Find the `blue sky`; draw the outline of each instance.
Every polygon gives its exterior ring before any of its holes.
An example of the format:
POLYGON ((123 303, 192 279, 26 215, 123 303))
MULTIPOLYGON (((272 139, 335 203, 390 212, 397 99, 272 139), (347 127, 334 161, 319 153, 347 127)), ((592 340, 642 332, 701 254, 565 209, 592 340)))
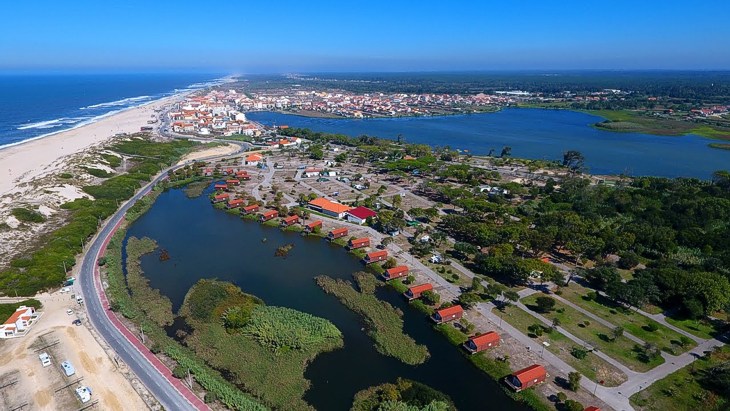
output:
POLYGON ((364 71, 562 69, 730 69, 730 0, 693 2, 673 0, 617 0, 598 2, 588 0, 416 1, 207 1, 169 0, 143 1, 36 0, 4 2, 0 27, 0 71, 219 71, 240 73, 310 71, 364 71))

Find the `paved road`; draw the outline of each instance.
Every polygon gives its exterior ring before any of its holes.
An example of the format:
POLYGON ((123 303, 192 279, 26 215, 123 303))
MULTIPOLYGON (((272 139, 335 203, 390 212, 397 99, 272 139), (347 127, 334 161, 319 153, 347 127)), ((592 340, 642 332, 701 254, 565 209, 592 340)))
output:
MULTIPOLYGON (((180 410, 209 409, 206 405, 191 393, 180 384, 176 387, 164 374, 166 370, 153 363, 157 358, 148 358, 149 353, 140 351, 138 345, 131 341, 134 337, 117 328, 108 314, 108 307, 101 303, 100 290, 95 284, 95 271, 97 267, 96 260, 102 254, 108 240, 124 217, 129 208, 138 200, 149 193, 153 186, 166 178, 168 172, 182 167, 188 164, 183 164, 165 169, 154 179, 123 205, 116 213, 109 217, 100 230, 87 247, 79 268, 78 280, 84 299, 89 319, 92 325, 136 375, 166 410, 180 410)), ((235 155, 248 149, 248 143, 231 142, 240 146, 240 150, 236 153, 223 156, 215 156, 204 159, 209 160, 235 155)))

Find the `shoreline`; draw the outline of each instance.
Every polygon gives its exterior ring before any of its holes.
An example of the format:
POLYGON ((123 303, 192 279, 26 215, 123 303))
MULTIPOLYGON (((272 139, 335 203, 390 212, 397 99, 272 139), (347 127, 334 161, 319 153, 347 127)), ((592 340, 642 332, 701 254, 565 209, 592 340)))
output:
MULTIPOLYGON (((148 126, 147 121, 156 110, 180 100, 189 94, 198 90, 191 90, 165 97, 132 107, 127 108, 103 115, 96 121, 0 147, 0 162, 3 166, 0 173, 3 177, 0 181, 0 197, 18 189, 21 184, 31 181, 36 178, 53 172, 62 166, 62 159, 70 155, 81 153, 91 147, 110 140, 123 133, 130 134, 140 132, 140 127, 148 126)), ((153 125, 155 129, 159 126, 159 122, 153 125)))

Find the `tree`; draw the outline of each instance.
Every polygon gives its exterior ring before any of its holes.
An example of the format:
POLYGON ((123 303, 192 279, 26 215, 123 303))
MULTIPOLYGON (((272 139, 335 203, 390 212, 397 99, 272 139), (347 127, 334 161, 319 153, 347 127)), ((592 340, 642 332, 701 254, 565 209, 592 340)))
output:
POLYGON ((480 293, 484 292, 484 287, 481 281, 478 277, 474 277, 471 284, 470 289, 471 292, 480 293))
POLYGON ((502 149, 499 157, 501 158, 508 157, 512 154, 511 153, 512 148, 509 146, 504 146, 502 149))
POLYGON ((393 207, 398 208, 400 208, 402 203, 402 198, 400 194, 394 194, 392 198, 392 203, 393 207))
POLYGON ((561 324, 560 319, 556 317, 556 318, 553 319, 552 323, 552 327, 555 331, 561 324))
POLYGON ((564 402, 565 410, 568 411, 583 411, 584 409, 584 405, 577 401, 570 399, 569 399, 564 402))
POLYGON ((563 160, 562 164, 574 173, 583 171, 584 166, 584 156, 578 151, 572 150, 568 150, 563 155, 563 160))
POLYGON ((544 329, 542 325, 537 323, 536 323, 529 326, 528 325, 528 330, 530 334, 531 337, 535 338, 539 337, 543 335, 544 329))
POLYGON ((432 290, 427 290, 429 291, 426 291, 421 294, 423 302, 428 305, 435 305, 439 304, 440 300, 440 295, 432 290))
POLYGON ((553 310, 557 302, 552 298, 545 296, 538 296, 535 301, 537 307, 540 312, 547 313, 553 310))
POLYGON ((397 265, 397 261, 392 257, 389 257, 385 263, 383 264, 383 268, 388 269, 395 267, 397 265))
POLYGON ((580 373, 576 372, 570 372, 568 375, 568 388, 573 391, 577 391, 578 390, 580 386, 580 382, 582 377, 580 373))
POLYGON ((508 290, 504 292, 503 293, 504 300, 511 302, 517 302, 520 298, 519 294, 515 291, 511 290, 508 290))
POLYGON ((617 326, 611 330, 611 335, 612 339, 610 340, 614 341, 623 335, 624 331, 623 327, 617 326))
POLYGON ((572 355, 576 358, 581 360, 586 358, 588 354, 587 350, 581 347, 577 347, 573 346, 571 350, 571 355, 572 355))

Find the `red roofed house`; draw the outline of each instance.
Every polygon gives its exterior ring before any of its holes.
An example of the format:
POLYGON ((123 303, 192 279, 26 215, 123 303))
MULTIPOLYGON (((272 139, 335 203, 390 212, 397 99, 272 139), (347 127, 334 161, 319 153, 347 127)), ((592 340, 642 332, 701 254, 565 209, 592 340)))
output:
POLYGON ((348 242, 348 248, 351 249, 357 249, 365 247, 368 247, 370 244, 370 240, 367 236, 362 238, 352 239, 348 242))
POLYGON ((371 217, 373 218, 377 216, 377 213, 374 211, 362 206, 361 206, 351 209, 345 213, 345 217, 348 221, 353 222, 357 224, 362 224, 366 222, 367 218, 371 217))
POLYGON ((450 307, 438 310, 433 314, 431 318, 434 322, 438 323, 442 323, 461 319, 463 315, 463 308, 459 305, 455 305, 450 307))
POLYGON ((227 193, 222 193, 224 194, 219 194, 214 196, 212 200, 213 203, 218 203, 229 200, 230 195, 227 193))
POLYGON ((494 331, 489 331, 489 332, 478 335, 471 337, 469 337, 468 341, 463 344, 464 348, 472 354, 475 354, 482 351, 499 346, 500 342, 500 335, 494 331))
POLYGON ((227 205, 225 206, 229 209, 232 209, 237 208, 244 205, 245 201, 244 200, 239 198, 240 199, 235 199, 228 201, 227 205))
POLYGON ((239 170, 241 171, 236 172, 236 178, 244 180, 249 180, 250 178, 250 176, 247 171, 243 170, 239 170))
POLYGON ((410 300, 416 299, 421 297, 422 293, 433 290, 433 286, 429 283, 418 285, 410 287, 403 295, 410 300))
POLYGON ((331 230, 328 234, 328 239, 331 240, 337 239, 343 237, 347 235, 349 231, 347 227, 343 227, 331 230))
POLYGON ((260 219, 261 222, 265 222, 277 217, 278 217, 278 211, 274 210, 271 210, 261 214, 260 219))
POLYGON ((316 228, 320 228, 321 230, 322 225, 322 221, 320 220, 316 220, 305 225, 304 232, 309 233, 314 232, 316 228))
POLYGON ((589 406, 584 409, 584 411, 601 411, 601 409, 595 406, 589 406))
POLYGON ((230 179, 225 181, 227 185, 232 185, 236 186, 240 185, 240 181, 236 179, 230 179))
POLYGON ((300 223, 299 222, 299 216, 295 215, 291 216, 289 216, 282 219, 281 222, 281 226, 284 227, 288 227, 294 224, 300 223))
POLYGON ((378 251, 372 252, 367 254, 363 260, 364 264, 369 264, 377 262, 384 261, 388 258, 388 252, 385 250, 380 250, 378 251))
POLYGON ((407 276, 409 271, 408 267, 404 265, 398 266, 391 268, 385 270, 383 277, 386 281, 403 277, 407 276))
POLYGON ((245 160, 244 164, 247 165, 252 165, 256 166, 263 160, 263 156, 260 154, 255 153, 246 157, 245 160))
POLYGON ((10 338, 22 333, 28 329, 36 309, 32 307, 20 306, 16 310, 0 327, 0 338, 10 338))
POLYGON ((225 190, 229 187, 225 184, 215 184, 214 187, 215 190, 217 191, 224 190, 225 190))
POLYGON ((526 368, 516 371, 505 379, 506 384, 517 392, 541 383, 545 381, 548 375, 544 367, 540 365, 536 364, 526 368))
POLYGON ((249 214, 253 213, 258 212, 260 208, 258 204, 252 204, 242 208, 241 213, 244 214, 249 214))

